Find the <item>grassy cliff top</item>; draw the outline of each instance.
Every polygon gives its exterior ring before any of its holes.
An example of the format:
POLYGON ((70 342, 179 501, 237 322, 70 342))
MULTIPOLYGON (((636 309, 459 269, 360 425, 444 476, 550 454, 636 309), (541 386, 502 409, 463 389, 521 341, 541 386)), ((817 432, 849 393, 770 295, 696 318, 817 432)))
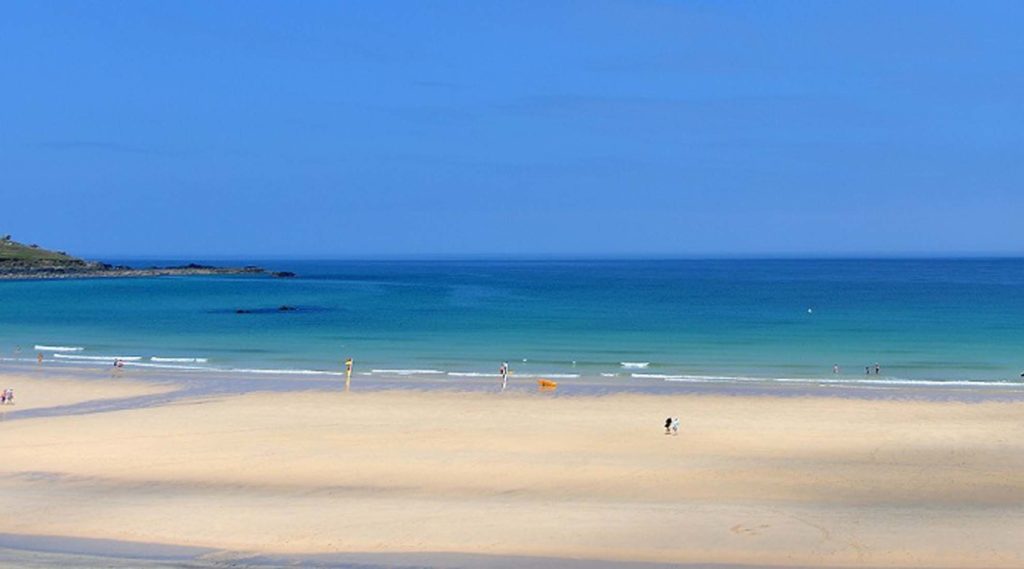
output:
POLYGON ((88 261, 71 256, 64 252, 45 249, 33 244, 27 245, 15 241, 8 235, 0 235, 0 280, 71 278, 183 276, 202 275, 265 275, 277 277, 288 277, 296 275, 288 272, 269 273, 262 268, 253 266, 239 267, 220 267, 191 264, 174 267, 133 268, 128 266, 113 266, 102 262, 88 261))
POLYGON ((27 245, 14 241, 8 236, 2 236, 0 240, 0 262, 15 262, 21 264, 42 263, 46 264, 61 263, 70 263, 77 264, 86 262, 82 260, 59 251, 53 251, 42 248, 37 245, 27 245))

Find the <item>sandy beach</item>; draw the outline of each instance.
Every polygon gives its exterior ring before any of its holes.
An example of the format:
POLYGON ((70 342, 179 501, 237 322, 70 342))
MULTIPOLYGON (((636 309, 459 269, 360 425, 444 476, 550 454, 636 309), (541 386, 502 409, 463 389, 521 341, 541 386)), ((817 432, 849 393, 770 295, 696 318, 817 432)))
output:
MULTIPOLYGON (((365 553, 518 556, 621 562, 850 567, 1021 567, 1024 560, 1024 404, 865 400, 833 397, 660 396, 631 394, 565 397, 548 394, 396 391, 368 392, 315 391, 188 399, 152 408, 4 421, 0 426, 0 533, 16 543, 19 536, 61 536, 208 548, 221 555, 365 553), (664 436, 663 421, 669 414, 682 418, 679 436, 664 436)), ((168 388, 118 381, 91 382, 70 379, 49 381, 38 395, 25 383, 18 396, 60 406, 77 393, 117 397, 140 390, 168 388)))
POLYGON ((8 412, 61 407, 96 401, 123 399, 171 392, 177 388, 173 385, 130 380, 121 378, 105 378, 76 379, 35 375, 28 373, 8 374, 0 376, 0 389, 13 388, 15 393, 15 406, 0 406, 0 412, 8 412))

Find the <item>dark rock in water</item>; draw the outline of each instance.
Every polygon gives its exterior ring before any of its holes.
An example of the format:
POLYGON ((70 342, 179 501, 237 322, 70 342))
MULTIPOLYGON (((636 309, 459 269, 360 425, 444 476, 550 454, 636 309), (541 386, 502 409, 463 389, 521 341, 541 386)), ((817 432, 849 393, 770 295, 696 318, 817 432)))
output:
POLYGON ((274 273, 273 271, 272 276, 279 278, 292 278, 297 276, 294 272, 286 271, 279 271, 274 273))
POLYGON ((295 306, 283 305, 278 307, 278 311, 281 312, 290 311, 294 311, 298 309, 295 306))
POLYGON ((252 312, 251 310, 245 309, 236 309, 235 312, 237 314, 251 314, 252 312))

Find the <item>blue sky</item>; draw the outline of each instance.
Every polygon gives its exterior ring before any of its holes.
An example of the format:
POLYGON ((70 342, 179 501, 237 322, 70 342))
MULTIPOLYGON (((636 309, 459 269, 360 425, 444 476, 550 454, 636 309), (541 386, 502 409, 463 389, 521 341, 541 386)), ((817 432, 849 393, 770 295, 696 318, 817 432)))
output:
POLYGON ((106 256, 301 256, 310 257, 470 255, 859 255, 1024 254, 1024 33, 1024 2, 863 2, 29 2, 0 5, 0 233, 83 254, 106 256))

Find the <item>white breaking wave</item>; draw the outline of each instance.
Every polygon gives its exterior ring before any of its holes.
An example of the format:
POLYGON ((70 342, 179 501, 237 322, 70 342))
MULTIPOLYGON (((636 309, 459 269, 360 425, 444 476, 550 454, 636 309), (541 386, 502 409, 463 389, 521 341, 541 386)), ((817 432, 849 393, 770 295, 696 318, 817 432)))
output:
POLYGON ((468 372, 447 372, 447 375, 453 377, 498 377, 500 374, 496 373, 468 372))
POLYGON ((316 370, 290 369, 256 369, 232 368, 218 371, 242 373, 280 375, 315 375, 338 376, 345 376, 344 372, 339 372, 316 370))
POLYGON ((647 368, 650 364, 650 362, 620 362, 620 365, 625 368, 635 368, 633 369, 640 368, 638 369, 647 368))
POLYGON ((701 375, 682 375, 632 374, 633 377, 659 378, 666 381, 683 382, 743 382, 754 383, 758 382, 767 383, 775 382, 782 383, 797 383, 827 385, 832 387, 878 386, 896 387, 901 386, 967 386, 990 387, 1024 387, 1024 383, 1011 381, 951 380, 947 381, 937 380, 919 380, 899 378, 860 379, 804 378, 780 377, 769 378, 763 377, 737 376, 701 375))
POLYGON ((834 386, 840 386, 850 384, 888 386, 909 386, 916 385, 939 386, 974 386, 997 387, 1024 387, 1024 383, 1009 381, 957 380, 944 381, 940 380, 917 380, 898 378, 890 378, 888 379, 849 379, 845 380, 833 379, 804 380, 788 379, 783 381, 807 381, 834 386))
MULTIPOLYGON (((580 374, 566 373, 516 373, 514 370, 509 377, 513 380, 518 378, 523 379, 544 378, 563 379, 580 377, 580 374)), ((453 377, 472 377, 495 378, 500 377, 500 374, 496 373, 472 372, 447 372, 447 375, 453 377)))
POLYGON ((195 366, 167 363, 154 363, 132 362, 125 362, 125 366, 139 367, 157 369, 179 370, 190 371, 223 371, 216 368, 203 366, 195 366))
POLYGON ((580 377, 580 374, 562 373, 546 373, 524 374, 517 374, 513 373, 510 377, 511 379, 520 378, 547 378, 560 379, 576 378, 580 377))
POLYGON ((85 350, 83 347, 56 346, 40 345, 35 345, 34 349, 38 351, 61 352, 77 352, 85 350))
MULTIPOLYGON (((639 379, 652 379, 674 382, 709 383, 783 383, 813 385, 832 388, 888 389, 917 386, 940 387, 972 387, 985 388, 1024 389, 1024 380, 1011 379, 1001 380, 942 380, 910 379, 894 377, 861 378, 765 377, 727 375, 673 374, 663 374, 632 372, 627 376, 639 379)), ((172 358, 152 357, 148 358, 152 363, 145 363, 142 356, 107 356, 55 353, 51 355, 61 363, 87 365, 109 365, 119 359, 127 366, 158 369, 177 370, 185 372, 229 373, 266 375, 325 376, 337 377, 345 375, 343 371, 334 371, 298 369, 239 368, 187 365, 193 363, 205 363, 207 358, 172 358)), ((375 373, 408 376, 421 374, 473 378, 498 378, 498 373, 445 371, 427 369, 374 369, 370 372, 358 372, 359 376, 370 376, 375 373)), ((510 379, 563 378, 579 378, 581 374, 569 373, 513 373, 510 379)), ((0 357, 0 362, 34 362, 36 358, 0 357)), ((600 373, 600 377, 622 377, 626 374, 600 373)), ((72 347, 54 347, 69 350, 72 347)))
POLYGON ((634 378, 649 379, 679 380, 684 378, 685 376, 658 374, 635 373, 631 373, 629 376, 634 378))
POLYGON ((429 375, 444 374, 444 371, 427 369, 372 369, 371 372, 377 374, 410 375, 429 375))
POLYGON ((110 361, 119 360, 127 362, 132 362, 141 360, 142 356, 93 356, 71 355, 56 353, 52 357, 63 359, 89 361, 110 361))

